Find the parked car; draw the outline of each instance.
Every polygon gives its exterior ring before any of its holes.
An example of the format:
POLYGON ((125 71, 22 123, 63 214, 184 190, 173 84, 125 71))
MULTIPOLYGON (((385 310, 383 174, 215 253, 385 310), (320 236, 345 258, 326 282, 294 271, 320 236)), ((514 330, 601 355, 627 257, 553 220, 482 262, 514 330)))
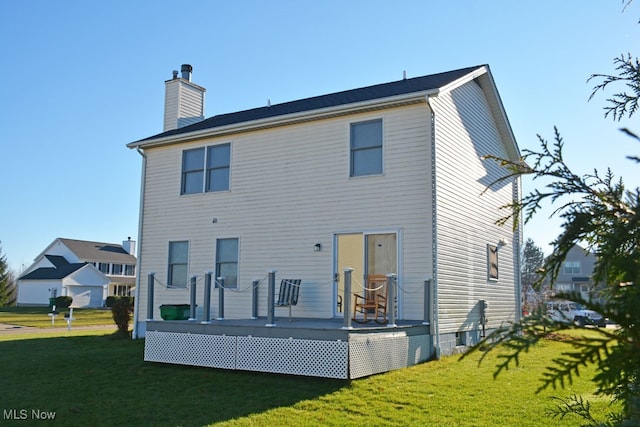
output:
POLYGON ((581 327, 588 325, 599 327, 605 327, 608 321, 599 313, 593 310, 586 309, 576 302, 563 300, 558 300, 556 301, 548 301, 546 304, 547 314, 552 320, 560 322, 572 322, 581 327))

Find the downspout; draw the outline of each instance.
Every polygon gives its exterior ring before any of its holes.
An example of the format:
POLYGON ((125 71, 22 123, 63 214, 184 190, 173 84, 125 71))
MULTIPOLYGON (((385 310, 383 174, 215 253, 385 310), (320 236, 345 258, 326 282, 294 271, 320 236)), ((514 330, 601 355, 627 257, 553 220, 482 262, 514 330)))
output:
POLYGON ((426 96, 426 102, 430 110, 431 140, 431 193, 432 237, 432 303, 433 307, 431 323, 432 327, 432 333, 435 337, 434 350, 434 355, 436 359, 440 359, 441 354, 438 309, 438 270, 437 219, 436 176, 436 150, 435 127, 435 112, 430 102, 429 96, 426 96))
MULTIPOLYGON (((515 260, 514 267, 515 268, 514 275, 514 279, 516 299, 516 308, 515 319, 517 323, 522 319, 522 299, 521 264, 522 227, 522 212, 520 212, 520 217, 516 219, 518 222, 518 226, 514 231, 513 255, 515 260)), ((513 178, 513 194, 512 192, 513 199, 519 202, 521 198, 521 180, 519 176, 513 178)))
POLYGON ((141 178, 140 197, 138 231, 137 255, 136 270, 136 284, 135 291, 133 324, 132 339, 138 339, 138 323, 140 304, 141 268, 141 263, 143 227, 143 221, 144 199, 145 191, 146 169, 146 163, 147 157, 143 150, 139 146, 135 149, 142 157, 142 167, 141 178))

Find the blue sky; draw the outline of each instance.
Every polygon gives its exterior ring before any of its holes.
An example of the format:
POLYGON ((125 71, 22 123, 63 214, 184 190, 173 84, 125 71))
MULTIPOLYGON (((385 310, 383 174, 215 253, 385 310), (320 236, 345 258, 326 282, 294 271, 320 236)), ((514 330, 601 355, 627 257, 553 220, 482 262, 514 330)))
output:
MULTIPOLYGON (((0 242, 11 267, 19 273, 56 237, 115 242, 137 237, 141 158, 124 145, 162 131, 164 83, 183 62, 194 65, 193 81, 207 89, 206 116, 292 100, 401 79, 405 69, 409 78, 480 64, 489 64, 520 148, 538 148, 537 133, 551 139, 555 124, 565 138, 567 162, 580 174, 610 167, 630 185, 639 186, 637 168, 624 156, 640 152, 638 145, 616 130, 623 125, 640 131, 637 118, 616 122, 603 118, 604 94, 587 103, 592 85, 585 82, 591 73, 613 73, 612 59, 627 51, 638 55, 640 9, 634 2, 624 13, 621 1, 456 1, 276 1, 108 1, 0 1, 0 163, 1 206, 0 213, 0 242)), ((525 233, 547 252, 549 242, 559 233, 558 222, 547 219, 547 212, 525 227, 525 233)), ((534 188, 525 181, 525 192, 534 188)))

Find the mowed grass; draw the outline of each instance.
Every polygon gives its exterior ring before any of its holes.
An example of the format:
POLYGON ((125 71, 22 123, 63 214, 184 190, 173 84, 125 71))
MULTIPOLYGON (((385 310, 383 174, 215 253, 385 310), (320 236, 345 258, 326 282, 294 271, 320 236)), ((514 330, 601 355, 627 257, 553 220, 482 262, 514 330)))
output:
MULTIPOLYGON (((55 319, 53 326, 51 316, 47 315, 52 311, 49 307, 0 307, 0 323, 23 326, 42 328, 66 328, 67 324, 63 316, 71 311, 67 308, 58 310, 59 314, 55 319)), ((72 326, 88 326, 115 325, 110 309, 94 309, 74 308, 73 313, 74 320, 72 326)))
MULTIPOLYGON (((144 341, 124 339, 106 331, 57 331, 30 335, 0 334, 0 365, 2 369, 2 386, 0 390, 0 406, 3 411, 18 410, 55 412, 55 421, 37 421, 38 425, 97 426, 363 426, 580 426, 579 418, 552 419, 545 414, 556 404, 550 397, 575 394, 594 401, 595 414, 606 412, 608 403, 591 395, 594 385, 589 380, 594 371, 586 369, 564 390, 547 390, 535 395, 542 371, 552 358, 568 346, 565 342, 547 341, 521 358, 520 366, 503 373, 495 381, 492 376, 497 358, 493 354, 479 367, 477 355, 460 361, 458 355, 408 368, 357 380, 347 381, 148 363, 143 361, 144 341)), ((8 421, 5 416, 2 424, 20 424, 24 421, 8 421)))

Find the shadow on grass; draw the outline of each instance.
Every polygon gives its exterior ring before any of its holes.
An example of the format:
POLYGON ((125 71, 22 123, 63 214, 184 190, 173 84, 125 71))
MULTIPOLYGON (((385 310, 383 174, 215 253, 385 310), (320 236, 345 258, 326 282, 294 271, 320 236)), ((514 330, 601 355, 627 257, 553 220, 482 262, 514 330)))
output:
POLYGON ((0 342, 0 364, 3 368, 3 385, 0 389, 0 406, 3 411, 26 410, 29 416, 34 411, 56 412, 55 425, 77 425, 200 426, 262 412, 331 393, 349 384, 345 381, 305 377, 276 375, 239 371, 228 371, 206 368, 143 362, 144 341, 124 339, 118 332, 110 335, 47 338, 16 340, 0 342))

